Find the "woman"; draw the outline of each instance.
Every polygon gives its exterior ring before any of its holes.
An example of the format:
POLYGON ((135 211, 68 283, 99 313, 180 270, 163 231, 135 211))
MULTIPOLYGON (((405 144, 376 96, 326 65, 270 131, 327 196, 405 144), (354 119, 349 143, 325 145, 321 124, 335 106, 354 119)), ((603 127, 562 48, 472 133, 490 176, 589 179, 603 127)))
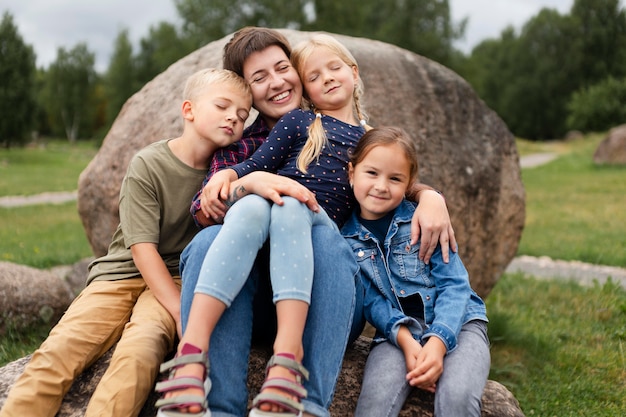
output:
MULTIPOLYGON (((304 415, 327 416, 346 346, 362 332, 364 322, 361 310, 362 288, 356 289, 355 277, 358 268, 354 260, 349 246, 338 232, 326 226, 314 226, 312 236, 314 255, 314 275, 310 306, 303 342, 305 353, 304 366, 311 371, 311 376, 305 385, 309 396, 302 402, 305 411, 304 415)), ((267 136, 280 117, 299 106, 302 98, 302 84, 289 59, 291 50, 288 41, 278 32, 267 28, 247 27, 235 33, 224 49, 224 67, 238 73, 250 84, 253 94, 253 106, 259 113, 257 119, 247 128, 241 141, 218 154, 214 159, 213 172, 246 159, 267 136)), ((213 385, 207 398, 213 416, 245 416, 247 408, 247 394, 246 379, 253 324, 261 328, 260 334, 273 339, 274 312, 267 271, 262 267, 268 253, 260 252, 254 269, 242 290, 222 316, 211 338, 210 365, 213 385)), ((421 203, 415 217, 420 221, 422 243, 426 242, 422 256, 427 261, 439 240, 455 248, 456 244, 443 197, 423 186, 419 195, 421 203)), ((184 331, 188 317, 196 281, 205 255, 221 226, 211 226, 201 230, 181 255, 181 275, 183 279, 181 314, 184 331)), ((256 173, 245 176, 234 182, 247 192, 257 192, 277 203, 280 194, 293 196, 314 206, 314 196, 287 178, 267 173, 256 173)), ((201 192, 192 209, 199 224, 208 226, 221 219, 225 212, 225 207, 202 206, 201 192)))

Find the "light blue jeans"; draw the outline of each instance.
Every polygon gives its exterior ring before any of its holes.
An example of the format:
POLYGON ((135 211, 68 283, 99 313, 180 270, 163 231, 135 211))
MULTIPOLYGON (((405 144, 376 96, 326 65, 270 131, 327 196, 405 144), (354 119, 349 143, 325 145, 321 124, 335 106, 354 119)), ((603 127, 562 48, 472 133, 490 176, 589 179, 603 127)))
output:
MULTIPOLYGON (((314 259, 314 276, 311 294, 311 302, 303 340, 305 353, 303 364, 310 372, 310 379, 303 383, 309 394, 303 402, 305 411, 316 416, 328 416, 336 384, 349 336, 352 340, 362 328, 362 316, 360 304, 357 323, 351 328, 352 319, 355 308, 355 281, 360 281, 356 275, 358 269, 350 247, 337 230, 326 226, 313 226, 312 239, 314 259)), ((273 316, 275 309, 271 300, 267 270, 262 267, 267 261, 267 253, 261 250, 249 277, 220 320, 212 336, 209 355, 212 386, 208 396, 209 407, 213 417, 245 417, 247 413, 247 383, 248 358, 252 341, 253 322, 256 329, 274 329, 275 323, 273 316), (266 295, 256 299, 254 295, 266 295)), ((182 253, 180 266, 182 279, 181 317, 184 331, 188 318, 198 275, 206 253, 223 226, 211 226, 200 231, 182 253)), ((275 334, 271 333, 267 339, 272 340, 275 334)))
POLYGON ((258 252, 270 234, 270 273, 274 302, 287 299, 303 301, 310 304, 314 267, 311 230, 314 225, 325 225, 338 231, 337 226, 323 210, 316 213, 310 210, 306 205, 291 197, 283 197, 284 205, 277 205, 255 194, 251 194, 242 198, 229 209, 224 219, 223 227, 206 254, 194 292, 212 296, 230 306, 232 302, 247 280, 258 252))
MULTIPOLYGON (((434 405, 434 417, 481 416, 481 399, 488 376, 490 365, 490 354, 486 323, 477 319, 464 325, 459 335, 457 348, 444 357, 443 372, 437 383, 434 405)), ((365 367, 362 386, 354 417, 385 417, 398 416, 406 400, 413 389, 407 382, 405 377, 407 372, 403 351, 387 341, 374 346, 369 353, 365 367)))

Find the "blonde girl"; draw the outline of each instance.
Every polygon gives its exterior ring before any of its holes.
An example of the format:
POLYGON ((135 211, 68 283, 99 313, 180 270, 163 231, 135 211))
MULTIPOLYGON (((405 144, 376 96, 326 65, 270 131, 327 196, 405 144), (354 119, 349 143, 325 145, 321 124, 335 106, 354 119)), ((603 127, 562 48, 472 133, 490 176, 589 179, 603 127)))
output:
POLYGON ((304 353, 302 340, 310 302, 313 274, 313 259, 311 230, 314 225, 326 225, 337 232, 354 208, 354 199, 349 187, 347 170, 348 154, 366 130, 364 116, 361 106, 362 85, 357 64, 351 53, 330 35, 319 35, 297 46, 292 53, 292 62, 303 83, 310 108, 293 110, 279 120, 265 143, 245 162, 214 174, 204 192, 226 201, 237 200, 227 212, 222 228, 205 256, 196 286, 186 330, 180 343, 194 346, 203 352, 208 351, 211 334, 223 312, 229 307, 245 283, 257 253, 269 236, 270 240, 270 274, 277 314, 277 334, 273 345, 274 353, 268 364, 266 379, 261 391, 254 400, 250 416, 296 416, 304 410, 300 401, 308 395, 301 382, 308 377, 308 372, 302 364, 304 353), (246 190, 230 189, 230 181, 257 170, 271 171, 293 179, 315 193, 319 207, 314 211, 294 198, 284 196, 279 204, 274 204, 257 195, 250 194, 238 199, 246 190))

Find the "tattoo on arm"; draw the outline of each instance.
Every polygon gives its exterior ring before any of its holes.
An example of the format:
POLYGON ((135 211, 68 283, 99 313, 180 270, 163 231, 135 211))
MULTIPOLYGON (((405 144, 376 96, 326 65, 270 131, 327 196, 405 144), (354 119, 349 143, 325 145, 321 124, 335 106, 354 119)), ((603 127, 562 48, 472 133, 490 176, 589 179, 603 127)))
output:
POLYGON ((233 190, 228 199, 224 202, 227 207, 231 207, 234 203, 247 194, 247 191, 244 186, 238 186, 233 190))

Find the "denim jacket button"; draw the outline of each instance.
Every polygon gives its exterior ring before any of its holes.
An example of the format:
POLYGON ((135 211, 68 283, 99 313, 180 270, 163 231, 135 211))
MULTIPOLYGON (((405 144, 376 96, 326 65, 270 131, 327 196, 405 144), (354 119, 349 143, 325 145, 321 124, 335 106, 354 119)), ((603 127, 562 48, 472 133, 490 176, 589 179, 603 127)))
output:
POLYGON ((426 298, 426 300, 430 300, 431 299, 430 295, 427 295, 426 298))
POLYGON ((400 290, 400 292, 403 296, 406 292, 405 290, 400 290))
POLYGON ((357 254, 358 257, 360 258, 364 256, 364 252, 361 250, 359 250, 359 252, 357 254))

